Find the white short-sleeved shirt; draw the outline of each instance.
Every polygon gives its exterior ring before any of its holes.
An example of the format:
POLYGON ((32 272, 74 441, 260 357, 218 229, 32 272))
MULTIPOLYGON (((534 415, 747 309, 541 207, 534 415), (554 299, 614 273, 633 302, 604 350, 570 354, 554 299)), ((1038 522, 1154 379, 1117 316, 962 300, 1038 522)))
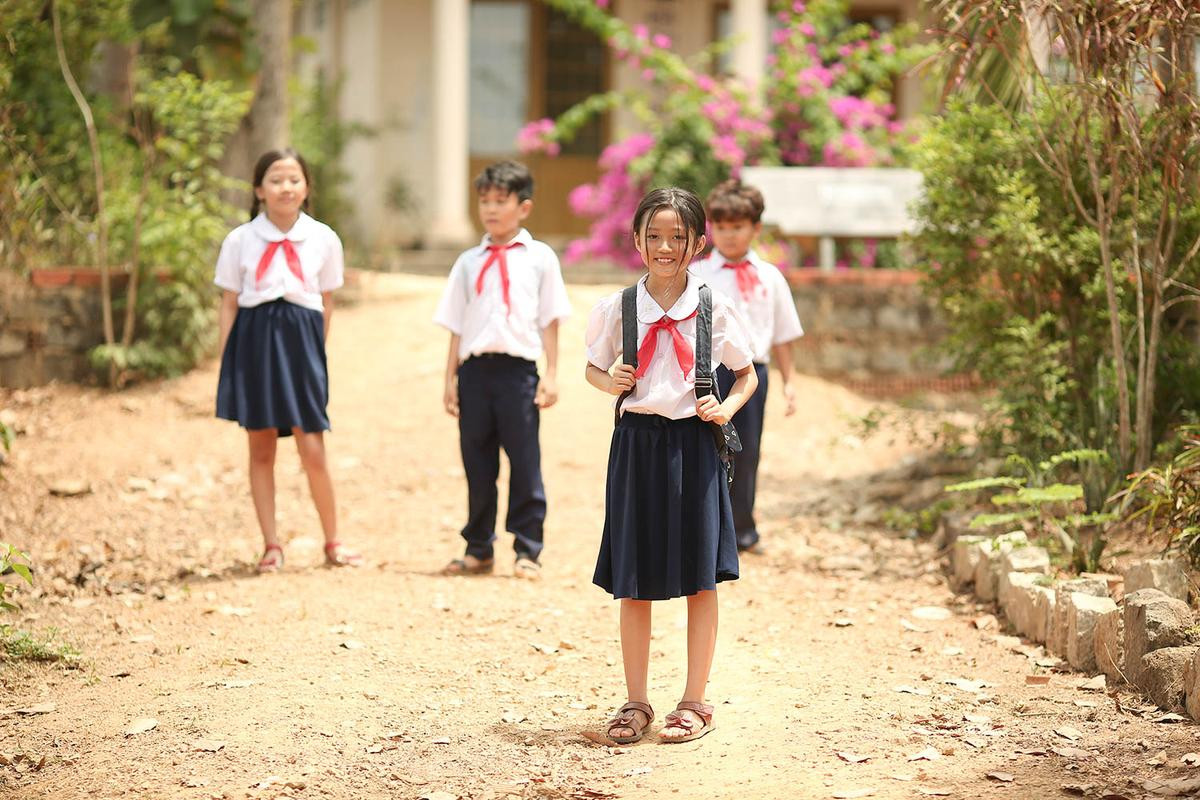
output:
POLYGON ((692 265, 691 269, 708 284, 731 299, 746 325, 751 337, 755 363, 769 363, 771 347, 789 342, 804 335, 789 285, 779 268, 765 261, 752 249, 745 258, 755 269, 759 282, 750 298, 743 297, 737 283, 736 270, 724 268, 727 261, 715 248, 709 257, 692 265))
POLYGON ((238 307, 252 307, 282 298, 287 301, 318 311, 323 311, 322 293, 342 287, 344 279, 344 257, 342 244, 337 234, 328 226, 302 212, 293 226, 285 235, 263 213, 230 232, 223 242, 217 262, 214 283, 221 288, 238 293, 238 307), (277 248, 260 284, 256 278, 258 264, 270 243, 286 239, 291 241, 297 252, 304 280, 300 281, 290 270, 282 247, 277 248))
POLYGON ((434 318, 435 323, 460 336, 459 360, 487 353, 500 353, 535 361, 539 359, 543 351, 541 331, 554 321, 569 318, 571 308, 562 276, 559 260, 553 249, 522 228, 509 244, 521 245, 505 251, 509 283, 510 310, 505 304, 499 266, 495 262, 485 274, 481 293, 476 288, 477 279, 489 255, 490 236, 485 236, 479 245, 462 253, 453 266, 434 318))
MULTIPOLYGON (((694 369, 684 376, 680 368, 670 333, 660 330, 652 362, 635 385, 633 393, 622 403, 621 412, 655 414, 672 419, 695 416, 694 369)), ((722 364, 734 371, 748 367, 753 360, 749 334, 739 314, 729 299, 719 291, 713 290, 712 365, 722 364)), ((587 359, 592 365, 607 371, 622 358, 623 352, 621 292, 603 298, 591 311, 586 332, 587 359)), ((705 282, 689 272, 686 288, 670 310, 665 312, 646 290, 644 276, 637 284, 637 309, 639 350, 651 325, 666 315, 678 321, 677 328, 695 354, 696 318, 692 315, 699 307, 699 287, 705 282)))

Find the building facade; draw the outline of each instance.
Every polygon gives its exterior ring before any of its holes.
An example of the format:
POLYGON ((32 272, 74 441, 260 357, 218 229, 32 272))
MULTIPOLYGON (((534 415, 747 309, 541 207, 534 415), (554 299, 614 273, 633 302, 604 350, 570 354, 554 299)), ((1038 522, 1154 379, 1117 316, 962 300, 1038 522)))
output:
MULTIPOLYGON (((604 44, 538 0, 302 0, 296 7, 295 32, 313 44, 296 59, 301 80, 312 80, 318 74, 341 83, 337 113, 343 122, 365 124, 375 135, 353 139, 343 161, 350 178, 347 193, 356 211, 349 233, 375 249, 417 245, 457 245, 477 237, 470 180, 484 163, 517 155, 516 134, 527 121, 555 116, 595 92, 636 86, 641 79, 634 68, 612 61, 604 44)), ((621 19, 671 37, 672 47, 683 56, 693 54, 727 35, 737 42, 728 57, 727 69, 754 82, 764 74, 769 46, 769 0, 612 0, 610 7, 621 19)), ((630 122, 618 113, 590 124, 556 159, 529 158, 538 184, 532 226, 542 237, 581 233, 585 224, 572 216, 565 200, 570 189, 597 176, 597 157, 605 145, 629 132, 630 122)), ((919 0, 854 0, 851 17, 883 28, 916 18, 919 0)), ((918 102, 915 83, 900 86, 897 95, 901 117, 913 112, 918 102)))

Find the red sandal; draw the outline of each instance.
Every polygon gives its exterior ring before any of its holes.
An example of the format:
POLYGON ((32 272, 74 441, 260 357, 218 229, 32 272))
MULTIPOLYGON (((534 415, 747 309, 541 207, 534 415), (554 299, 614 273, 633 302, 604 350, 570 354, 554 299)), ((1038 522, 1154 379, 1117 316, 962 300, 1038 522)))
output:
POLYGON ((337 540, 326 542, 324 549, 326 566, 335 567, 360 567, 364 561, 362 555, 349 549, 337 540))
POLYGON ((284 553, 282 547, 277 543, 270 543, 265 546, 264 552, 257 565, 257 573, 264 574, 277 572, 284 566, 284 553))
POLYGON ((659 738, 662 743, 680 743, 700 738, 710 732, 714 727, 712 720, 714 709, 712 705, 689 701, 683 701, 678 704, 675 711, 667 715, 664 720, 663 732, 668 728, 679 728, 689 732, 685 735, 677 737, 673 736, 666 736, 660 731, 659 738), (704 726, 694 730, 694 723, 688 718, 682 716, 677 713, 684 710, 690 711, 699 716, 704 726))

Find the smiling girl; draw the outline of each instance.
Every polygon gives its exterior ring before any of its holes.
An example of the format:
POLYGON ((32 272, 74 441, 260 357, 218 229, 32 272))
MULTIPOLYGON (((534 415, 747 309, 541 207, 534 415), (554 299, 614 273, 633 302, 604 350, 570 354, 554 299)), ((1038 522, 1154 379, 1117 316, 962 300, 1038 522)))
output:
POLYGON ((294 437, 324 534, 326 564, 333 566, 358 566, 362 558, 338 542, 335 499, 322 434, 331 427, 326 409, 329 387, 325 346, 333 310, 332 291, 343 285, 343 247, 334 230, 307 215, 310 180, 306 163, 294 149, 270 150, 259 159, 254 170, 254 198, 249 221, 228 234, 219 254, 214 283, 223 290, 220 311, 220 344, 222 358, 217 397, 217 417, 238 422, 248 432, 250 489, 264 542, 264 552, 257 566, 260 573, 278 571, 285 560, 276 528, 274 466, 278 437, 294 437))
POLYGON ((652 601, 685 596, 688 604, 687 679, 680 704, 666 717, 659 741, 681 743, 712 731, 712 706, 705 703, 705 692, 714 653, 717 628, 717 583, 738 578, 737 548, 726 477, 709 425, 727 422, 757 388, 749 336, 728 299, 712 293, 711 358, 737 375, 724 402, 709 394, 698 400, 695 394, 695 353, 701 281, 687 271, 691 259, 705 247, 705 212, 699 199, 686 189, 666 188, 650 192, 640 203, 633 222, 634 241, 648 272, 636 285, 637 366, 625 363, 612 366, 623 357, 622 292, 605 297, 592 310, 587 329, 587 380, 601 391, 621 396, 608 464, 605 524, 593 581, 620 600, 621 645, 629 700, 609 724, 607 735, 618 743, 638 742, 654 717, 647 694, 652 601))

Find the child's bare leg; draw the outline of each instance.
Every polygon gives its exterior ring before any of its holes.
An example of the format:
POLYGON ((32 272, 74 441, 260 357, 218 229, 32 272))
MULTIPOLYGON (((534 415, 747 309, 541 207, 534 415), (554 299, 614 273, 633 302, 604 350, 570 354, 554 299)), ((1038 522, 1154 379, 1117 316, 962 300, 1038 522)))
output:
POLYGON ((256 514, 265 545, 277 545, 278 541, 275 519, 275 493, 274 468, 278 435, 275 429, 248 430, 250 487, 256 514))
MULTIPOLYGON (((682 700, 703 704, 715 649, 718 620, 717 592, 709 589, 688 597, 688 633, 687 637, 688 659, 687 680, 682 700)), ((686 710, 674 712, 693 722, 693 731, 703 727, 704 721, 694 712, 686 710)), ((669 726, 662 730, 661 735, 665 738, 681 737, 690 733, 686 728, 669 726)))
POLYGON ((337 541, 336 503, 332 481, 328 468, 322 432, 308 433, 294 428, 293 432, 302 466, 306 474, 311 494, 322 525, 324 537, 327 543, 337 541))
MULTIPOLYGON (((626 598, 621 600, 620 619, 621 647, 628 694, 627 699, 631 701, 648 703, 648 673, 651 632, 651 602, 626 598)), ((609 731, 610 736, 619 738, 633 736, 636 732, 628 728, 614 728, 609 731)))

